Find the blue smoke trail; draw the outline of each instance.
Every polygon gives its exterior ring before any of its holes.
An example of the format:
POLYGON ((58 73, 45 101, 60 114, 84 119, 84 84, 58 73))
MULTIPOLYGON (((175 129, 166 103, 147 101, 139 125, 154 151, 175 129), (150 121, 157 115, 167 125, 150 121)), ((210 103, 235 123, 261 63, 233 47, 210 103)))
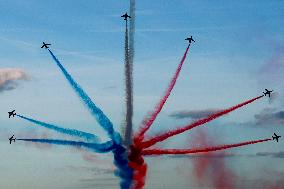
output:
POLYGON ((121 178, 120 187, 122 189, 128 189, 131 187, 132 181, 133 171, 128 165, 128 160, 127 155, 126 148, 121 145, 114 144, 113 155, 114 153, 114 163, 118 169, 115 171, 115 175, 121 178))
POLYGON ((114 155, 114 161, 115 165, 119 168, 116 172, 115 174, 121 178, 122 178, 122 180, 120 184, 121 188, 122 189, 129 189, 131 185, 132 181, 132 171, 128 166, 128 161, 126 157, 125 149, 123 146, 119 145, 116 144, 111 141, 108 141, 104 143, 99 144, 97 143, 88 143, 80 141, 61 140, 55 139, 28 139, 20 138, 15 140, 23 141, 39 143, 43 143, 59 145, 78 147, 83 147, 98 153, 104 153, 108 152, 113 151, 114 155))
POLYGON ((112 141, 108 141, 104 143, 99 144, 97 143, 89 143, 78 141, 63 140, 51 139, 16 139, 16 140, 32 142, 43 143, 51 144, 62 145, 78 147, 86 147, 84 148, 90 149, 95 152, 101 153, 105 153, 110 151, 113 149, 113 145, 114 146, 112 141))
POLYGON ((26 117, 21 115, 15 115, 23 119, 31 122, 40 126, 42 126, 48 129, 54 130, 60 133, 66 134, 72 136, 74 136, 86 139, 88 141, 97 142, 99 141, 98 137, 90 133, 88 133, 73 129, 62 128, 54 125, 43 122, 29 118, 26 117))
POLYGON ((60 68, 65 77, 73 88, 80 98, 85 104, 101 126, 106 130, 109 136, 113 142, 114 144, 112 152, 113 152, 114 156, 114 164, 117 166, 118 170, 116 171, 116 175, 120 177, 122 181, 121 180, 120 185, 121 189, 129 189, 131 185, 132 181, 132 169, 128 166, 128 162, 126 150, 121 144, 122 140, 120 135, 118 132, 114 131, 113 125, 111 122, 103 112, 94 104, 90 98, 84 91, 74 80, 72 77, 62 65, 52 52, 52 51, 48 49, 49 52, 59 68, 60 68))
POLYGON ((113 125, 106 115, 102 112, 102 110, 97 107, 91 99, 79 85, 75 81, 72 77, 62 65, 52 52, 52 51, 48 49, 52 57, 59 67, 67 80, 78 95, 88 108, 101 126, 106 130, 110 138, 116 142, 118 144, 122 143, 121 142, 121 138, 119 134, 120 133, 115 132, 113 128, 113 125))

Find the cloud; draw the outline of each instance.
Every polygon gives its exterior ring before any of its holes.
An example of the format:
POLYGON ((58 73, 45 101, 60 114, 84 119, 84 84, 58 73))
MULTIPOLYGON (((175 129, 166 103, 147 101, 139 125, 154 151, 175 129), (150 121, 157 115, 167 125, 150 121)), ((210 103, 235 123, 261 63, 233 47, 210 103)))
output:
POLYGON ((76 166, 70 165, 65 168, 68 171, 84 173, 82 172, 88 172, 88 174, 92 173, 91 174, 90 176, 83 176, 84 175, 83 173, 81 178, 78 178, 78 179, 81 183, 85 185, 85 187, 78 187, 81 188, 117 188, 115 187, 117 184, 117 179, 119 179, 113 176, 115 168, 101 167, 102 168, 98 167, 80 166, 76 166))
POLYGON ((278 152, 260 152, 256 153, 256 156, 262 156, 266 157, 269 156, 267 157, 280 158, 284 158, 284 151, 280 151, 278 152))
POLYGON ((106 168, 94 167, 78 166, 73 166, 71 165, 66 167, 68 170, 75 171, 81 171, 92 172, 94 176, 95 175, 112 175, 114 171, 114 169, 112 168, 106 168))
POLYGON ((3 68, 1 69, 0 70, 0 92, 7 91, 15 89, 18 85, 20 80, 27 80, 29 79, 28 75, 24 71, 20 69, 10 68, 3 68))
POLYGON ((282 45, 275 47, 275 48, 274 52, 271 58, 260 68, 259 73, 267 79, 271 81, 277 82, 280 78, 283 82, 283 74, 282 74, 284 70, 284 46, 282 45))
POLYGON ((248 179, 244 177, 238 180, 239 184, 238 183, 239 187, 237 188, 248 189, 254 188, 263 189, 283 189, 284 183, 284 179, 283 181, 284 176, 284 172, 272 170, 263 169, 260 171, 264 174, 263 175, 262 177, 251 180, 248 180, 248 179))
POLYGON ((108 90, 112 89, 114 89, 118 88, 114 85, 108 85, 110 86, 105 86, 102 88, 108 90))
POLYGON ((259 83, 261 87, 273 87, 277 94, 274 94, 270 100, 270 102, 275 100, 277 96, 277 100, 278 100, 278 98, 283 105, 284 100, 283 95, 280 95, 284 92, 284 88, 282 84, 284 80, 284 74, 283 76, 284 68, 284 48, 283 44, 279 45, 280 44, 276 44, 274 48, 274 50, 271 56, 261 67, 258 72, 257 76, 259 80, 259 83))
POLYGON ((193 110, 185 111, 187 110, 174 112, 173 113, 168 116, 175 118, 176 119, 192 118, 190 119, 198 119, 206 117, 221 110, 213 109, 209 109, 205 110, 193 110))
POLYGON ((262 189, 283 189, 284 183, 283 179, 276 175, 270 176, 272 175, 267 175, 267 177, 260 178, 252 180, 245 179, 241 179, 237 181, 238 183, 238 188, 243 189, 249 189, 253 188, 262 189), (277 178, 276 180, 273 176, 276 176, 277 178))
POLYGON ((254 115, 254 120, 242 122, 235 122, 237 121, 230 122, 225 124, 228 125, 239 126, 246 127, 254 127, 252 128, 259 127, 266 128, 274 126, 282 126, 284 123, 284 110, 280 110, 277 108, 265 108, 258 113, 254 115))
POLYGON ((265 109, 260 112, 260 113, 255 115, 256 123, 256 125, 262 125, 267 124, 272 125, 270 124, 275 125, 284 124, 284 110, 278 111, 276 109, 272 108, 265 108, 265 109))
POLYGON ((280 95, 279 96, 279 92, 275 92, 271 93, 271 95, 269 99, 269 103, 271 104, 278 99, 280 95))
POLYGON ((212 153, 206 154, 188 155, 169 155, 166 157, 170 158, 174 158, 172 159, 179 158, 191 159, 202 158, 226 158, 243 157, 265 157, 280 158, 284 158, 284 151, 281 151, 277 152, 259 152, 255 154, 242 154, 224 153, 212 153))
POLYGON ((237 157, 242 156, 238 154, 226 153, 203 153, 205 154, 189 155, 169 155, 166 157, 173 158, 186 158, 190 159, 199 158, 224 158, 233 157, 237 157))

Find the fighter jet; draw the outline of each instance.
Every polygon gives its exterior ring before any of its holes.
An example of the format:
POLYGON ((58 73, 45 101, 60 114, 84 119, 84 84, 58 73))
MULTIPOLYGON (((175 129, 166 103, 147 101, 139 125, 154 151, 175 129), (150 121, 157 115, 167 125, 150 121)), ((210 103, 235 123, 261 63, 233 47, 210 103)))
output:
POLYGON ((52 44, 48 44, 44 42, 43 41, 43 45, 40 47, 42 48, 46 47, 44 48, 46 49, 50 48, 48 46, 52 44))
POLYGON ((184 40, 187 40, 189 43, 190 45, 192 41, 195 42, 195 41, 192 37, 192 35, 189 39, 189 37, 184 40))
POLYGON ((8 111, 9 117, 9 119, 12 115, 14 117, 16 114, 14 109, 13 111, 9 112, 8 111))
POLYGON ((9 138, 10 144, 11 144, 13 140, 15 143, 16 139, 15 137, 14 139, 14 134, 13 136, 9 138))
POLYGON ((278 143, 278 139, 282 136, 278 136, 275 132, 273 136, 272 137, 274 141, 275 139, 278 143))
POLYGON ((267 94, 270 98, 270 96, 273 91, 272 89, 271 91, 267 89, 264 90, 266 91, 262 93, 266 96, 267 94))
POLYGON ((124 20, 126 20, 126 22, 128 18, 132 18, 127 14, 127 11, 125 14, 120 17, 124 17, 124 20))

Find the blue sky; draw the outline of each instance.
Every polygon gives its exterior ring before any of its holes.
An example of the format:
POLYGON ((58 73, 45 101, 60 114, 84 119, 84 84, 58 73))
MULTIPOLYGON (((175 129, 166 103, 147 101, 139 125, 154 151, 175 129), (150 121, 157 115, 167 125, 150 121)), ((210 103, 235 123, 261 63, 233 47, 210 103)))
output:
MULTIPOLYGON (((154 126, 152 133, 186 123, 190 119, 178 120, 168 117, 171 113, 186 110, 195 110, 225 108, 261 94, 263 88, 271 88, 279 93, 278 98, 271 104, 266 98, 209 124, 208 132, 220 139, 220 143, 230 143, 253 139, 270 137, 273 132, 284 133, 280 123, 270 125, 255 125, 255 115, 267 108, 273 109, 277 112, 283 110, 284 99, 280 96, 284 91, 283 63, 284 15, 284 1, 222 1, 155 0, 137 1, 135 45, 134 82, 134 122, 136 129, 143 117, 155 104, 164 91, 186 47, 185 37, 192 35, 196 41, 192 46, 174 91, 154 126), (273 61, 280 62, 278 72, 271 70, 264 71, 273 61)), ((129 8, 129 1, 99 0, 86 0, 78 2, 63 1, 40 1, 36 0, 24 1, 10 1, 2 0, 0 4, 1 8, 0 45, 0 68, 20 68, 30 75, 30 80, 21 82, 15 90, 1 92, 0 121, 3 132, 0 155, 0 167, 22 173, 30 165, 29 173, 37 169, 32 163, 49 154, 50 158, 46 160, 52 168, 51 173, 56 172, 56 167, 61 164, 60 155, 71 158, 64 166, 88 164, 77 154, 61 148, 42 150, 20 144, 13 145, 14 150, 5 142, 8 134, 20 132, 46 132, 45 130, 28 128, 29 124, 17 119, 8 121, 7 110, 13 108, 23 115, 69 127, 97 133, 103 137, 107 137, 89 114, 67 83, 55 65, 48 53, 40 48, 42 41, 51 42, 53 51, 74 77, 94 100, 113 121, 118 131, 123 122, 124 104, 123 64, 124 56, 124 23, 119 16, 129 8), (18 155, 30 163, 19 166, 10 162, 19 161, 18 155), (13 155, 7 160, 6 151, 13 155)), ((277 143, 270 143, 234 150, 235 153, 280 152, 283 148, 283 142, 277 143)), ((9 185, 9 179, 13 178, 0 171, 1 178, 6 179, 5 188, 9 189, 18 188, 20 182, 29 177, 18 175, 13 185, 9 185)), ((182 142, 195 133, 188 133, 174 139, 168 145, 187 146, 182 142)), ((44 181, 47 166, 41 166, 38 178, 44 181)), ((60 185, 63 189, 69 187, 67 177, 60 185)), ((75 179, 76 184, 80 185, 80 179, 76 182, 79 172, 69 177, 75 179)), ((30 189, 32 185, 27 181, 25 187, 30 189)), ((49 176, 47 183, 55 177, 49 176)), ((180 188, 188 186, 186 182, 180 188)), ((83 172, 87 178, 88 173, 83 172)))

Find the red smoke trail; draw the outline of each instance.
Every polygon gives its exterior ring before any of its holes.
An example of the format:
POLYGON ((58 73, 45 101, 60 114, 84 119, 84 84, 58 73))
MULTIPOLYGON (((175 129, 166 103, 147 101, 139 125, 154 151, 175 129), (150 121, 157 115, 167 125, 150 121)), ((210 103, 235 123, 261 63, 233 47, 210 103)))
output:
POLYGON ((153 112, 148 116, 146 116, 142 122, 140 130, 134 137, 134 141, 135 141, 139 142, 143 140, 145 132, 149 129, 155 120, 157 116, 163 107, 167 100, 171 92, 174 87, 177 80, 180 72, 182 68, 184 62, 186 58, 189 48, 190 45, 188 45, 185 52, 171 81, 165 93, 165 94, 158 104, 155 107, 154 112, 153 112))
POLYGON ((144 160, 141 153, 141 149, 138 148, 134 146, 136 145, 131 145, 130 148, 130 153, 128 157, 129 162, 128 166, 133 170, 132 184, 131 188, 134 189, 143 189, 145 184, 145 180, 147 171, 147 165, 144 160))
POLYGON ((141 153, 141 149, 138 148, 134 145, 130 145, 130 152, 128 156, 128 160, 129 160, 128 166, 132 169, 132 183, 131 188, 134 189, 143 189, 145 184, 145 180, 147 172, 147 165, 144 160, 141 153))
POLYGON ((225 110, 223 110, 214 114, 213 114, 206 118, 204 118, 183 127, 170 131, 167 132, 151 138, 148 140, 139 144, 139 147, 142 148, 147 148, 159 142, 161 142, 167 139, 168 138, 184 132, 188 130, 192 129, 198 126, 200 126, 217 118, 226 114, 227 114, 248 104, 263 97, 265 95, 262 95, 237 105, 225 110))
POLYGON ((140 164, 142 165, 137 164, 134 162, 130 162, 129 165, 129 167, 131 167, 133 171, 132 183, 132 187, 130 188, 135 189, 143 189, 145 185, 145 182, 147 170, 147 165, 146 163, 140 164))
POLYGON ((267 139, 259 140, 243 142, 241 143, 225 145, 209 147, 197 149, 146 149, 142 151, 142 155, 158 155, 175 154, 192 154, 206 152, 211 152, 215 151, 224 150, 229 148, 233 148, 242 146, 254 144, 268 141, 273 140, 269 138, 267 139))

